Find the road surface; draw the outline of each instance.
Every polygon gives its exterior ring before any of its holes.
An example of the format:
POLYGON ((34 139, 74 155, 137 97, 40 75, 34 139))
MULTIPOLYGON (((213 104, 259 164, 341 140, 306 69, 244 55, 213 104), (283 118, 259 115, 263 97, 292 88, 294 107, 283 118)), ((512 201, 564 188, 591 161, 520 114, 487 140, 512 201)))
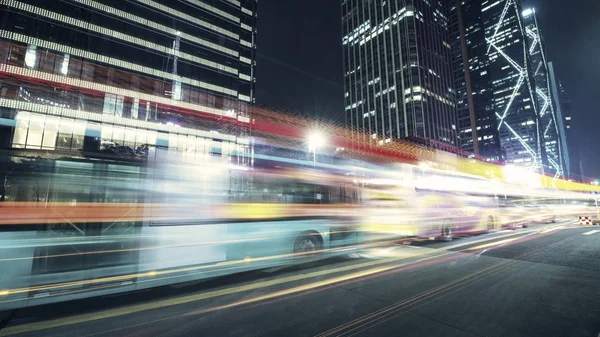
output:
POLYGON ((274 270, 258 271, 190 284, 159 288, 137 293, 104 297, 18 310, 4 314, 4 326, 0 331, 1 336, 314 336, 599 336, 600 326, 600 227, 578 227, 572 221, 458 239, 447 243, 417 243, 370 249, 357 256, 332 259, 306 265, 274 270))

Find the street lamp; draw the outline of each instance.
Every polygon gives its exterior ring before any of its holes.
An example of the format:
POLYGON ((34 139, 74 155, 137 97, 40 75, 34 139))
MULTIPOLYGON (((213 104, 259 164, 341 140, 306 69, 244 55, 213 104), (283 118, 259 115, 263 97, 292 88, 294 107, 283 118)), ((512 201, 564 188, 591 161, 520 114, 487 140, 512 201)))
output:
MULTIPOLYGON (((316 154, 319 147, 323 146, 325 142, 324 138, 321 133, 316 132, 314 132, 309 135, 308 140, 309 150, 313 152, 313 170, 315 169, 316 165, 316 154)), ((316 186, 315 184, 314 191, 314 195, 315 199, 319 200, 319 203, 321 203, 321 194, 317 194, 316 186)))
POLYGON ((310 151, 314 152, 313 153, 313 167, 317 166, 316 165, 316 155, 318 148, 324 145, 324 140, 323 136, 319 133, 313 133, 309 135, 308 143, 310 151))

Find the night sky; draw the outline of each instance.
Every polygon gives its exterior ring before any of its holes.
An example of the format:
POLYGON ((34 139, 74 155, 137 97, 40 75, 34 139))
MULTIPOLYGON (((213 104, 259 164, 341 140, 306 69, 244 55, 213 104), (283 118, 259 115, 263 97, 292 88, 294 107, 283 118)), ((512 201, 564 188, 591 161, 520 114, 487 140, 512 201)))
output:
MULTIPOLYGON (((257 50, 257 103, 272 108, 300 113, 307 116, 343 122, 343 70, 342 66, 340 0, 260 0, 259 7, 257 50)), ((547 51, 547 59, 554 62, 556 71, 572 101, 573 128, 577 133, 580 156, 584 163, 585 176, 600 177, 600 0, 524 0, 524 7, 535 6, 540 27, 547 51)))

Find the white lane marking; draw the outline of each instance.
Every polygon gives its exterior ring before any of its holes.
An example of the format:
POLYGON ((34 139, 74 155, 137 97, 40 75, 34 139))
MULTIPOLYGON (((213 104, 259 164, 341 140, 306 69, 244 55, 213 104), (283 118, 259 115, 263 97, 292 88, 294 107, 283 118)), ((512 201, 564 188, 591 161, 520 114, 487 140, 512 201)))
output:
POLYGON ((501 234, 509 232, 513 232, 514 231, 509 229, 507 230, 502 230, 490 233, 491 234, 501 234))
POLYGON ((593 230, 589 231, 581 234, 584 235, 592 235, 592 234, 600 232, 600 230, 593 230))
POLYGON ((551 232, 562 228, 565 226, 555 226, 557 227, 553 227, 542 231, 539 233, 546 233, 551 232))
MULTIPOLYGON (((492 241, 508 237, 516 236, 520 236, 524 237, 540 233, 541 228, 527 228, 522 230, 505 230, 499 231, 500 233, 493 232, 480 238, 474 240, 468 239, 460 243, 453 244, 448 246, 441 247, 441 249, 450 250, 460 248, 460 247, 472 245, 483 242, 492 241), (490 235, 492 234, 503 234, 498 236, 490 235)), ((571 220, 566 222, 560 221, 563 226, 566 225, 577 222, 577 220, 571 220)))

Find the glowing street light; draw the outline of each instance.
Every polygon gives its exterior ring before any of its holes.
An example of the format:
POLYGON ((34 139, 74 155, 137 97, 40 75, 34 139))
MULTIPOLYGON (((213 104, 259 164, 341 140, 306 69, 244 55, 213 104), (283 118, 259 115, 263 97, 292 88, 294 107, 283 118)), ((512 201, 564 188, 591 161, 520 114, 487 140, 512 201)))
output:
POLYGON ((325 143, 324 137, 319 133, 316 133, 316 132, 309 135, 308 143, 310 151, 314 152, 313 153, 313 167, 316 166, 316 154, 319 148, 323 146, 325 143))
POLYGON ((314 151, 320 147, 324 145, 324 139, 322 135, 318 133, 314 133, 309 136, 309 147, 311 151, 314 151))

